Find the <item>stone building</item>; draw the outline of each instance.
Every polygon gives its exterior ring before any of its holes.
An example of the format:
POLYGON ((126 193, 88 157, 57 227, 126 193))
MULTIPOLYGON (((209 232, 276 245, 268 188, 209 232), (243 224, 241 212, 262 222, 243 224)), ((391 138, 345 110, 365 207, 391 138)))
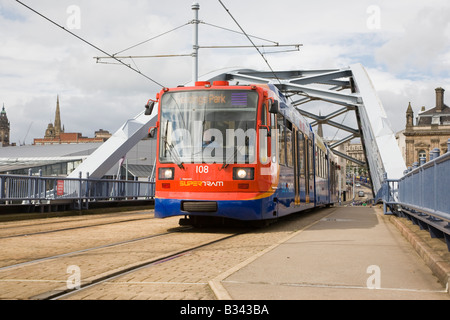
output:
POLYGON ((0 147, 10 146, 10 123, 7 116, 4 105, 3 104, 2 110, 0 113, 0 147))
POLYGON ((407 167, 412 166, 414 162, 419 162, 420 157, 425 157, 429 162, 431 151, 436 148, 440 149, 440 154, 447 152, 447 142, 450 137, 450 108, 444 104, 444 89, 440 87, 435 89, 436 95, 436 106, 428 110, 422 107, 414 124, 414 112, 410 102, 406 111, 406 128, 397 134, 398 143, 401 150, 407 167))
MULTIPOLYGON (((348 143, 346 146, 346 154, 351 157, 357 160, 364 162, 366 162, 366 160, 363 147, 361 143, 348 143)), ((347 161, 347 166, 359 167, 356 164, 350 161, 347 161)))

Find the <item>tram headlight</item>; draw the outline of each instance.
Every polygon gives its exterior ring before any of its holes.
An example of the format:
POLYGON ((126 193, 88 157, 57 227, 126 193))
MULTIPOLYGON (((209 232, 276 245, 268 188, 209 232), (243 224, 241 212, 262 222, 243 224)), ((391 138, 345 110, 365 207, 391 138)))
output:
POLYGON ((240 179, 245 179, 247 175, 247 174, 246 170, 242 169, 239 169, 237 172, 237 177, 240 179))
POLYGON ((159 175, 158 175, 160 180, 173 180, 174 178, 174 168, 159 168, 159 175))
POLYGON ((233 168, 233 179, 236 180, 253 180, 254 178, 254 168, 233 168))

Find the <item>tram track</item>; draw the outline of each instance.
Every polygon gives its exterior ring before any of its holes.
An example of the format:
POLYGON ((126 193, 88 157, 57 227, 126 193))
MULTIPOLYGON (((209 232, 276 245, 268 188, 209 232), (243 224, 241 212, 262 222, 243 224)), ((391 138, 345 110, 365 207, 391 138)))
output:
POLYGON ((80 300, 89 299, 177 299, 189 297, 191 299, 215 299, 208 282, 218 275, 272 245, 311 219, 316 220, 316 215, 302 214, 302 219, 293 216, 269 227, 259 228, 216 227, 212 228, 201 228, 179 227, 178 218, 156 219, 149 223, 139 221, 121 224, 112 224, 95 228, 88 228, 73 232, 52 233, 30 237, 30 242, 26 237, 5 239, 0 243, 4 247, 9 246, 14 249, 0 252, 0 266, 3 261, 4 267, 0 268, 0 299, 40 300, 63 299, 80 300), (67 270, 75 265, 80 271, 80 287, 72 290, 69 281, 72 275, 67 270))
MULTIPOLYGON (((13 231, 18 230, 22 233, 12 234, 0 235, 0 240, 3 239, 36 235, 58 232, 94 227, 102 226, 112 224, 129 222, 143 220, 150 220, 155 218, 152 213, 150 217, 140 218, 129 218, 125 220, 106 222, 97 223, 93 224, 88 224, 96 220, 108 219, 112 219, 119 218, 123 216, 138 215, 143 215, 142 211, 137 213, 131 213, 114 215, 110 215, 99 217, 87 217, 81 220, 77 219, 67 219, 55 221, 37 223, 29 224, 9 225, 0 223, 2 233, 3 232, 13 231), (65 224, 63 225, 72 224, 83 223, 86 222, 86 224, 70 227, 65 226, 65 227, 57 229, 53 229, 38 231, 33 231, 33 229, 45 228, 48 227, 50 228, 55 225, 65 224), (29 231, 21 231, 21 229, 32 229, 29 231)), ((148 215, 150 213, 144 213, 148 215)))
MULTIPOLYGON (((213 231, 193 231, 192 227, 175 225, 176 220, 174 220, 159 226, 144 225, 137 223, 130 225, 125 224, 119 228, 130 228, 139 229, 143 227, 152 230, 164 231, 140 237, 93 246, 85 247, 81 243, 79 249, 46 256, 0 267, 0 299, 47 299, 67 293, 67 280, 69 276, 66 271, 69 266, 79 266, 83 273, 82 288, 143 268, 168 261, 184 255, 194 250, 237 235, 228 231, 224 233, 213 231)), ((46 239, 59 239, 59 233, 51 235, 45 235, 46 239)), ((13 258, 14 254, 4 254, 0 257, 6 260, 13 258)), ((11 238, 6 240, 11 243, 18 241, 22 238, 11 238)), ((108 226, 114 226, 110 223, 105 226, 110 230, 108 226)), ((82 232, 94 233, 94 230, 82 232)), ((118 239, 111 235, 111 239, 118 239)), ((33 245, 37 247, 40 245, 35 243, 33 245)), ((158 219, 158 224, 163 223, 158 219)), ((52 252, 50 249, 45 252, 52 252)), ((128 231, 133 234, 132 230, 128 231)))
POLYGON ((74 255, 79 254, 86 253, 92 251, 119 246, 136 242, 150 239, 166 235, 176 232, 179 232, 183 230, 188 230, 192 228, 186 227, 180 227, 180 230, 172 231, 167 232, 129 240, 122 241, 120 242, 107 244, 90 248, 83 249, 65 253, 52 256, 45 257, 33 260, 11 265, 2 267, 0 267, 0 272, 6 270, 20 267, 37 263, 74 255))
POLYGON ((59 292, 42 294, 35 298, 42 300, 57 300, 67 298, 74 294, 79 293, 84 290, 89 289, 93 287, 129 274, 147 268, 179 258, 191 252, 235 237, 247 232, 249 231, 245 231, 225 236, 221 238, 188 248, 183 250, 159 257, 159 258, 126 268, 98 278, 86 283, 80 285, 80 288, 70 289, 63 290, 59 292))
POLYGON ((94 227, 104 226, 109 225, 122 223, 133 222, 143 220, 150 220, 155 218, 153 217, 146 217, 148 218, 135 219, 131 219, 118 221, 101 223, 89 225, 85 225, 65 228, 50 230, 42 231, 17 234, 5 236, 0 236, 0 240, 5 239, 20 237, 27 237, 35 235, 40 235, 59 232, 70 231, 94 227))
POLYGON ((160 220, 156 220, 152 217, 144 218, 124 219, 122 216, 120 221, 103 221, 98 221, 93 225, 87 225, 72 227, 67 223, 67 228, 59 228, 22 236, 6 237, 0 239, 0 246, 2 249, 0 252, 0 271, 34 264, 40 261, 52 260, 61 257, 67 257, 76 254, 80 254, 104 248, 114 247, 119 245, 123 245, 141 240, 146 240, 162 234, 166 234, 168 230, 180 230, 172 218, 169 224, 160 220))

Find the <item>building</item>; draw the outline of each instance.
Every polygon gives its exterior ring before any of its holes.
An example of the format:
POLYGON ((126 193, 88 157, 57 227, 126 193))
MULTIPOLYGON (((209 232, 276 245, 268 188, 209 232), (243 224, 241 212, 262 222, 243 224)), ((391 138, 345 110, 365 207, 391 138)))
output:
POLYGON ((93 143, 103 142, 107 140, 111 135, 108 131, 101 129, 95 132, 95 137, 93 138, 84 137, 81 133, 66 133, 64 127, 61 123, 60 106, 59 101, 59 97, 58 95, 55 116, 55 123, 49 123, 47 128, 45 132, 44 138, 35 138, 33 144, 36 145, 66 144, 93 143))
POLYGON ((4 104, 0 113, 0 147, 10 146, 10 123, 7 116, 5 109, 5 108, 4 104))
MULTIPOLYGON (((0 153, 0 174, 33 175, 38 175, 58 177, 65 177, 93 153, 107 140, 112 136, 107 130, 100 129, 95 132, 95 138, 84 138, 81 133, 67 133, 62 125, 59 98, 58 96, 56 105, 55 122, 49 124, 45 132, 44 138, 34 139, 34 145, 23 145, 13 148, 4 148, 0 153)), ((133 180, 137 179, 146 181, 155 175, 154 168, 156 145, 156 139, 144 138, 124 155, 122 159, 112 166, 103 178, 124 179, 133 180)), ((9 143, 9 123, 4 106, 0 114, 0 146, 7 144, 15 146, 9 143)))
MULTIPOLYGON (((7 174, 28 175, 31 168, 31 175, 38 175, 41 170, 42 176, 54 176, 65 177, 69 174, 98 148, 103 144, 101 143, 84 143, 82 144, 63 144, 41 145, 25 145, 12 148, 5 148, 0 154, 0 174, 7 174)), ((122 179, 136 179, 148 181, 148 177, 154 176, 153 168, 156 150, 156 139, 143 139, 126 154, 126 158, 116 163, 107 173, 104 178, 116 179, 118 175, 122 179)))
MULTIPOLYGON (((361 143, 357 143, 350 143, 346 144, 346 148, 345 148, 347 156, 360 161, 362 162, 366 162, 366 160, 363 147, 361 143)), ((353 162, 348 160, 346 166, 356 173, 361 174, 360 170, 366 170, 365 167, 362 167, 353 162)))
POLYGON ((410 102, 406 111, 406 125, 405 129, 397 133, 397 140, 407 167, 412 167, 414 162, 420 162, 420 157, 425 157, 428 162, 430 159, 430 153, 433 149, 438 148, 442 154, 448 151, 447 142, 450 137, 450 108, 444 104, 444 89, 440 87, 435 89, 436 95, 436 106, 428 110, 422 107, 414 124, 414 112, 410 102))

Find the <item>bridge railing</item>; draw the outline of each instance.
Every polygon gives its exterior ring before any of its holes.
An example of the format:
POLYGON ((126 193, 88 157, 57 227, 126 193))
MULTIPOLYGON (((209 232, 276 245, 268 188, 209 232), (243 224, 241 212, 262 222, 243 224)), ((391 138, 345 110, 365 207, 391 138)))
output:
POLYGON ((450 190, 449 186, 450 178, 450 151, 439 157, 439 150, 434 149, 430 156, 431 160, 425 163, 423 158, 421 165, 415 163, 413 167, 406 170, 403 177, 397 180, 392 180, 386 179, 383 185, 381 195, 383 200, 385 213, 391 212, 408 218, 422 229, 427 229, 432 237, 444 238, 450 251, 450 190))
POLYGON ((74 178, 52 177, 34 176, 30 173, 28 176, 18 175, 0 175, 0 204, 28 204, 45 203, 46 201, 63 200, 71 200, 81 202, 104 200, 145 200, 154 198, 155 190, 155 183, 148 178, 148 181, 126 180, 95 179, 85 178, 74 178))
POLYGON ((418 210, 423 211, 437 218, 450 222, 450 190, 449 186, 450 176, 450 152, 449 152, 428 162, 408 172, 403 178, 399 180, 399 203, 406 204, 414 206, 418 210))

